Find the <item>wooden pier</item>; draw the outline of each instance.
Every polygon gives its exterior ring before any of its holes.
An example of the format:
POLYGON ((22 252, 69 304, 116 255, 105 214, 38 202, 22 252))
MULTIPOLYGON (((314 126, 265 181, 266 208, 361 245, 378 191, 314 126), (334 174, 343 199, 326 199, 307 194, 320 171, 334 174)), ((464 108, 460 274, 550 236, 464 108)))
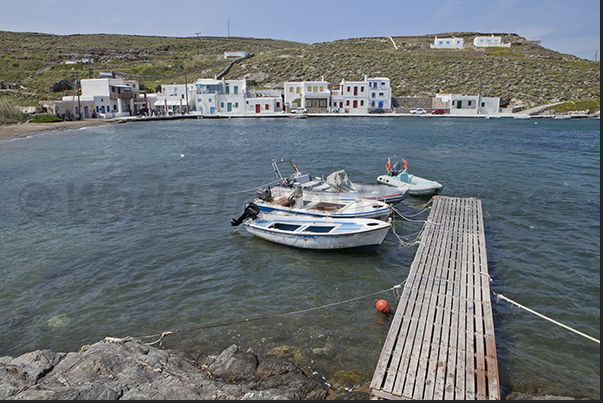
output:
POLYGON ((471 400, 500 399, 499 377, 495 341, 481 200, 472 198, 456 198, 436 196, 397 308, 370 386, 371 398, 391 399, 438 400, 444 399, 471 400))

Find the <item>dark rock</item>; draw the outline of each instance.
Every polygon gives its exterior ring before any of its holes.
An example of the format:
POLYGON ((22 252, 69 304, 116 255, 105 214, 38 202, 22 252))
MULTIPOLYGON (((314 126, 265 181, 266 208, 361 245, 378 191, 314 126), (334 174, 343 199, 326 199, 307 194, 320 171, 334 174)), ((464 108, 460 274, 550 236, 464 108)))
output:
POLYGON ((148 346, 138 341, 107 338, 103 341, 82 348, 78 353, 56 353, 46 350, 35 351, 15 358, 0 357, 0 399, 68 400, 167 399, 173 400, 212 399, 310 399, 314 400, 325 399, 330 393, 328 387, 307 375, 301 367, 283 358, 269 355, 264 356, 245 351, 234 345, 215 356, 192 350, 163 350, 148 346))

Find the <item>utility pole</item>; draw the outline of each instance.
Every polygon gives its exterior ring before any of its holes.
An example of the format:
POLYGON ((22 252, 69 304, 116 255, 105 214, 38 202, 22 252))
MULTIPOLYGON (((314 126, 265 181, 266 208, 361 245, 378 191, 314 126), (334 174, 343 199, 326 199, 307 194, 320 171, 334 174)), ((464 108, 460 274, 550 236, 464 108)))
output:
POLYGON ((201 33, 202 32, 198 32, 194 34, 197 36, 196 41, 197 48, 198 54, 199 56, 199 47, 198 42, 199 36, 201 33))
POLYGON ((76 72, 76 87, 78 98, 78 120, 82 120, 82 115, 80 101, 80 85, 79 81, 78 72, 76 72))
POLYGON ((189 112, 188 95, 187 75, 185 72, 185 88, 186 106, 186 114, 190 113, 189 112))
POLYGON ((228 20, 228 40, 230 36, 230 32, 229 34, 230 30, 230 20, 228 20))

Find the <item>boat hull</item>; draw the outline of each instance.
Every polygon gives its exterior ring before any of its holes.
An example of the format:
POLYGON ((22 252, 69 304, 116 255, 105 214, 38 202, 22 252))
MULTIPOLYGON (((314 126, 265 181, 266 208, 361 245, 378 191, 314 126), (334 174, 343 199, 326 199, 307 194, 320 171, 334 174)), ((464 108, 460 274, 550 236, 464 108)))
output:
MULTIPOLYGON (((367 200, 372 200, 384 202, 390 204, 395 204, 400 202, 409 196, 409 192, 408 187, 396 189, 377 185, 373 186, 369 185, 354 185, 357 191, 337 191, 325 184, 321 184, 317 186, 305 186, 302 184, 301 186, 305 194, 316 197, 336 197, 342 200, 348 201, 352 201, 359 198, 367 200)), ((278 187, 273 188, 285 192, 292 192, 294 188, 278 187)))
POLYGON ((381 183, 396 187, 405 186, 409 186, 409 194, 415 196, 421 196, 437 194, 441 191, 443 187, 439 182, 431 181, 418 177, 403 172, 396 176, 382 175, 377 178, 377 181, 381 183))
POLYGON ((274 215, 265 215, 256 220, 250 220, 244 223, 248 232, 254 235, 274 243, 305 249, 329 250, 352 249, 358 250, 373 251, 378 249, 391 227, 390 223, 372 219, 321 219, 303 218, 294 216, 282 217, 274 215))
POLYGON ((291 194, 291 189, 284 190, 276 188, 271 191, 272 198, 271 201, 257 199, 253 202, 260 208, 263 213, 270 214, 294 215, 310 217, 353 218, 369 218, 382 220, 386 220, 391 214, 392 210, 390 205, 384 202, 376 200, 368 200, 360 198, 346 199, 342 199, 338 194, 324 195, 326 194, 312 195, 305 193, 301 196, 302 200, 289 201, 288 198, 291 194))

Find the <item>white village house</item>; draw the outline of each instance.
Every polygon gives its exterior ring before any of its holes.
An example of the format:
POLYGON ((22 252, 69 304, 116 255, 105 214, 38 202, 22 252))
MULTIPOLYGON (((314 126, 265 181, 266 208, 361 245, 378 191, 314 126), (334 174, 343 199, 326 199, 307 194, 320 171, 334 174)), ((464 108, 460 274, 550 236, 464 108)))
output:
POLYGON ((492 34, 490 37, 484 36, 478 36, 474 38, 473 46, 478 47, 510 47, 511 45, 510 43, 504 44, 502 42, 502 37, 496 37, 492 34))
POLYGON ((256 92, 248 89, 246 79, 238 80, 225 80, 223 77, 221 80, 213 79, 198 79, 195 83, 195 92, 196 109, 197 113, 202 115, 225 114, 261 114, 282 112, 282 98, 266 96, 262 97, 257 97, 256 92))
POLYGON ((365 77, 364 81, 355 82, 342 80, 339 90, 335 90, 331 91, 331 112, 358 114, 367 113, 372 109, 391 109, 391 93, 390 80, 384 77, 372 78, 365 77))
POLYGON ((452 37, 450 38, 439 38, 436 36, 433 44, 429 44, 431 49, 464 49, 464 40, 461 38, 452 37))
POLYGON ((94 79, 84 79, 80 80, 81 93, 79 97, 75 94, 70 96, 64 96, 61 101, 55 103, 55 114, 59 116, 69 116, 72 118, 78 117, 81 110, 83 118, 99 117, 108 118, 130 116, 134 114, 136 110, 144 106, 144 100, 139 100, 139 85, 137 81, 131 80, 124 80, 120 78, 98 78, 94 79))
POLYGON ((500 102, 500 98, 496 97, 484 97, 480 95, 473 96, 464 94, 437 94, 436 98, 441 100, 449 111, 449 115, 463 116, 486 115, 494 115, 499 113, 500 102))
POLYGON ((148 105, 152 105, 150 108, 153 112, 159 115, 171 115, 187 113, 195 110, 195 85, 192 83, 186 85, 187 91, 185 91, 185 84, 180 84, 162 85, 159 93, 150 95, 148 105), (152 103, 150 101, 154 99, 152 103))
POLYGON ((284 82, 284 96, 285 110, 290 111, 297 108, 304 107, 309 111, 316 113, 326 113, 331 94, 328 88, 329 84, 322 79, 319 81, 289 82, 284 82))

